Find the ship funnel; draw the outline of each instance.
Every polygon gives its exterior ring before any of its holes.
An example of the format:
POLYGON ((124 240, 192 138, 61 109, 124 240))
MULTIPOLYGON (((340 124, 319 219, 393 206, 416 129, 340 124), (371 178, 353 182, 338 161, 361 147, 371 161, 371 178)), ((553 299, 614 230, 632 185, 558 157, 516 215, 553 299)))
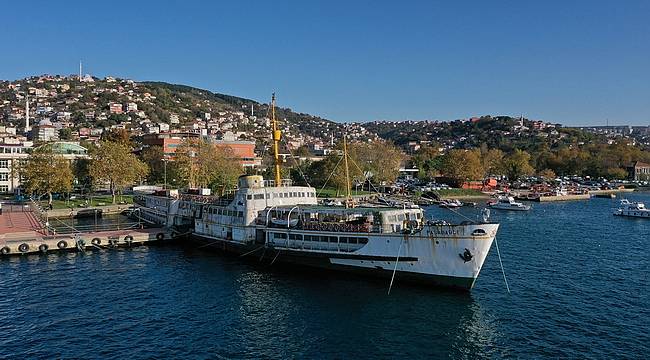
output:
POLYGON ((239 177, 238 182, 238 187, 241 188, 260 188, 264 187, 264 184, 263 177, 259 175, 244 175, 239 177))

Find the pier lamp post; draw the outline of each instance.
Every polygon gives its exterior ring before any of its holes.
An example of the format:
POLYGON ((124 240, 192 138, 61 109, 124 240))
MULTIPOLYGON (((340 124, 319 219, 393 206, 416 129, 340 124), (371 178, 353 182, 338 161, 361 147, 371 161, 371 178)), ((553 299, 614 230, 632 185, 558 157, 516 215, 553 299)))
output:
POLYGON ((164 164, 164 190, 168 189, 167 188, 167 163, 168 159, 164 156, 163 156, 162 160, 164 164))

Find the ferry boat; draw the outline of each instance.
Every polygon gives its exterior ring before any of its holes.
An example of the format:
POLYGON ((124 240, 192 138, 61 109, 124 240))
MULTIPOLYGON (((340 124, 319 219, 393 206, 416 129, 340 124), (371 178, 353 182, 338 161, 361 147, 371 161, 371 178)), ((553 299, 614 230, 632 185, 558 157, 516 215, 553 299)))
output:
POLYGON ((488 207, 492 209, 506 210, 517 211, 528 211, 531 207, 522 203, 515 201, 513 197, 509 196, 499 196, 495 201, 488 203, 488 207))
POLYGON ((614 215, 621 216, 633 217, 648 218, 650 219, 650 209, 646 208, 644 203, 640 202, 631 202, 626 199, 622 199, 620 203, 620 207, 614 211, 614 215))
MULTIPOLYGON (((265 181, 260 175, 247 175, 239 177, 237 190, 225 197, 188 195, 165 196, 145 195, 136 198, 141 216, 149 221, 169 226, 178 234, 187 231, 192 239, 201 243, 204 247, 217 249, 244 257, 255 258, 272 264, 282 263, 385 277, 397 280, 469 290, 473 287, 497 233, 500 224, 490 222, 486 213, 481 221, 467 221, 457 224, 425 219, 424 211, 418 207, 393 207, 387 206, 355 207, 351 197, 349 180, 345 207, 319 206, 315 187, 294 185, 289 181, 280 179, 278 145, 280 138, 274 114, 275 97, 271 102, 275 164, 275 179, 265 181)), ((344 156, 347 156, 347 142, 344 136, 344 156)))

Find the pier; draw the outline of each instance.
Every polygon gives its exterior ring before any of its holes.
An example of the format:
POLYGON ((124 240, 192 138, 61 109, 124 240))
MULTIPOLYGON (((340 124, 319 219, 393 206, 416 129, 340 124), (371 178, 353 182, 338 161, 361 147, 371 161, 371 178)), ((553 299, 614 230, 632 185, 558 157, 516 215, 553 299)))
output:
POLYGON ((56 218, 49 218, 33 205, 15 205, 3 204, 3 211, 0 217, 0 256, 19 255, 60 251, 81 251, 122 247, 128 247, 159 242, 172 239, 170 234, 161 228, 146 228, 142 222, 131 222, 112 224, 97 224, 75 227, 65 224, 57 227, 50 224, 57 222, 56 218))

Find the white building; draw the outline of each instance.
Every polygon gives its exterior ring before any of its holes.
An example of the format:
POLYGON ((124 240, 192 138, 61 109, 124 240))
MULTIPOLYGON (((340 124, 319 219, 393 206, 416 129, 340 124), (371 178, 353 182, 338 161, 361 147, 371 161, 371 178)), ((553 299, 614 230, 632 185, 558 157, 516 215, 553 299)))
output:
POLYGON ((57 128, 48 120, 45 119, 40 121, 37 125, 32 128, 32 138, 36 141, 45 141, 43 142, 51 141, 55 141, 59 139, 58 132, 57 128))

